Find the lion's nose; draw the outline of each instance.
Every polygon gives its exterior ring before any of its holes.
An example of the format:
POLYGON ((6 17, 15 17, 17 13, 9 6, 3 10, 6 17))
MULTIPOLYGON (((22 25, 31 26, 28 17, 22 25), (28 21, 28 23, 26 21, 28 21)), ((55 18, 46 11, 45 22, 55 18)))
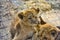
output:
POLYGON ((47 37, 43 37, 43 40, 47 40, 47 37))

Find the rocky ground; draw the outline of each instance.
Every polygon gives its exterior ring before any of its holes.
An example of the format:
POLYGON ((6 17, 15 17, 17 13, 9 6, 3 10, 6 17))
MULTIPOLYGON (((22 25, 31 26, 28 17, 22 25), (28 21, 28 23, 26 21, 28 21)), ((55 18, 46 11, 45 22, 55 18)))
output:
MULTIPOLYGON (((8 30, 9 30, 10 25, 13 18, 14 12, 13 10, 15 10, 16 12, 27 8, 26 7, 24 7, 24 2, 22 0, 0 0, 0 40, 9 40, 10 39, 10 34, 8 30), (13 12, 13 15, 11 15, 11 12, 13 12), (22 8, 19 8, 20 5, 22 8), (12 11, 10 12, 10 11, 12 11), (18 7, 18 8, 17 7, 18 7)), ((60 15, 60 12, 59 12, 60 11, 60 0, 45 0, 51 4, 52 4, 52 7, 53 7, 54 11, 58 10, 57 12, 55 12, 57 14, 58 13, 58 15, 57 16, 60 15)), ((58 36, 57 40, 60 40, 59 36, 60 37, 60 35, 58 36)), ((60 18, 58 18, 60 22, 60 18)), ((56 25, 56 26, 59 26, 59 25, 56 25)), ((55 22, 55 21, 52 21, 55 22)), ((59 16, 60 17, 60 16, 59 16)))

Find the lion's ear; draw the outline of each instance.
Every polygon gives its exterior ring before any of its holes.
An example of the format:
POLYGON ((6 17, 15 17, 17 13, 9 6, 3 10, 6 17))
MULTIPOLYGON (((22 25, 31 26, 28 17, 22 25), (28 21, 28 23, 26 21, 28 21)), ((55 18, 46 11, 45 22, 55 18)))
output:
POLYGON ((42 25, 47 23, 44 21, 43 20, 41 16, 40 17, 41 23, 42 25))
POLYGON ((22 12, 18 14, 18 17, 21 19, 23 19, 24 15, 23 17, 23 12, 22 12))
POLYGON ((56 26, 57 28, 58 36, 60 33, 60 26, 56 26))
POLYGON ((60 29, 60 26, 57 26, 58 29, 60 29))
POLYGON ((59 32, 60 32, 60 26, 56 26, 59 32))

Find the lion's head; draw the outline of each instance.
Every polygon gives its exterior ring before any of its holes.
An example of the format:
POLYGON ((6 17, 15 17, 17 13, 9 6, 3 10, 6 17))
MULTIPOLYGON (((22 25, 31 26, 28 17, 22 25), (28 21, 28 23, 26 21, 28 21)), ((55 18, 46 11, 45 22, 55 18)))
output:
POLYGON ((28 25, 33 25, 38 24, 40 20, 39 19, 37 16, 38 12, 39 14, 39 9, 37 8, 38 9, 32 8, 25 10, 19 13, 18 12, 18 17, 22 20, 20 21, 28 25))

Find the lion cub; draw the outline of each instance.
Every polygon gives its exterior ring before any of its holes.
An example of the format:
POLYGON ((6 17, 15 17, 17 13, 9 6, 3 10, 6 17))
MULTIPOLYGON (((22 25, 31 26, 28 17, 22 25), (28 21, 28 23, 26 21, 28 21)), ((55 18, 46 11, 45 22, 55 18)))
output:
POLYGON ((57 27, 52 25, 53 24, 49 24, 43 21, 41 17, 40 16, 41 22, 41 24, 38 24, 37 27, 34 28, 36 32, 36 34, 32 37, 35 37, 31 40, 55 40, 58 34, 59 31, 60 33, 60 31, 57 27))
POLYGON ((32 8, 25 10, 21 12, 18 12, 16 17, 12 23, 12 25, 10 29, 11 36, 12 40, 26 40, 24 39, 26 36, 27 35, 31 32, 33 32, 33 27, 37 25, 39 22, 37 15, 39 13, 39 9, 37 8, 38 9, 32 8))

